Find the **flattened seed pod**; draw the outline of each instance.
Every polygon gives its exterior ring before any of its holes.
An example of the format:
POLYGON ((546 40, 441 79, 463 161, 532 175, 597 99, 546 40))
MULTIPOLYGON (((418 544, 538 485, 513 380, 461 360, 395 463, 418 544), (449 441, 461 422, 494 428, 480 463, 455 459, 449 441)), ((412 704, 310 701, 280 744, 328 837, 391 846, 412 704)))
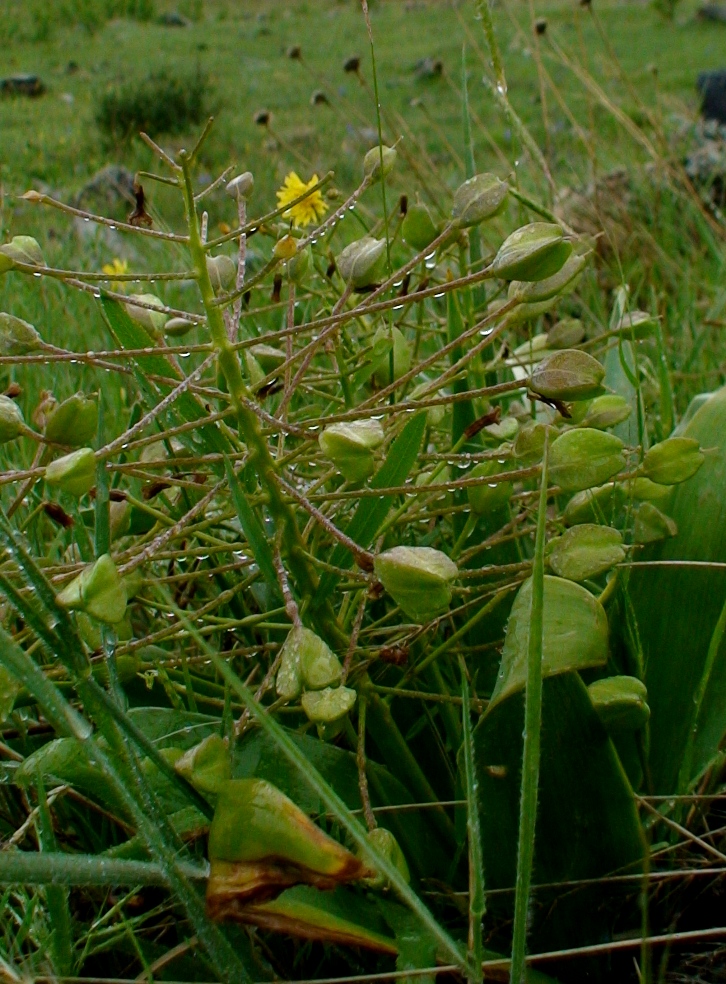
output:
POLYGON ((380 421, 370 419, 332 424, 324 429, 319 438, 319 444, 322 451, 335 465, 343 476, 350 481, 357 482, 366 478, 374 471, 374 460, 373 451, 382 444, 385 436, 380 421))
POLYGON ((601 722, 608 732, 613 734, 639 730, 649 721, 650 709, 647 703, 647 690, 645 684, 637 678, 630 676, 613 676, 596 681, 588 686, 588 691, 595 710, 601 722))
POLYGON ((695 439, 683 437, 672 437, 652 446, 645 454, 640 470, 646 477, 661 485, 671 485, 678 484, 690 478, 699 470, 705 459, 704 453, 695 439))
POLYGON ((427 248, 439 233, 426 204, 415 203, 409 206, 401 227, 401 232, 404 239, 412 248, 419 252, 427 248))
POLYGON ((89 448, 82 448, 53 461, 46 466, 44 474, 45 481, 50 485, 79 498, 88 493, 95 483, 96 469, 96 460, 93 450, 89 448))
POLYGON ((90 443, 96 435, 98 416, 98 410, 96 400, 88 397, 82 392, 78 392, 55 406, 50 411, 45 422, 44 432, 47 439, 55 443, 68 445, 72 447, 79 447, 90 443))
POLYGON ((624 445, 622 441, 613 434, 588 428, 575 428, 562 434, 554 441, 550 450, 549 463, 549 470, 551 481, 568 491, 578 491, 588 489, 600 484, 619 472, 625 465, 624 445))
POLYGON ((386 247, 385 240, 379 240, 370 236, 366 236, 345 247, 336 259, 336 266, 341 277, 354 288, 364 288, 380 280, 384 274, 386 247))
POLYGON ((451 217, 462 227, 471 227, 500 213, 505 206, 509 188, 507 184, 491 173, 484 173, 475 175, 460 185, 454 195, 451 217))
POLYGON ((572 401, 587 400, 602 394, 602 382, 605 376, 605 369, 597 359, 585 352, 577 349, 561 349, 547 356, 536 366, 530 378, 529 385, 532 391, 546 398, 564 401, 572 401))
POLYGON ((452 595, 452 583, 458 574, 458 568, 450 558, 440 551, 426 547, 412 547, 400 546, 389 549, 376 557, 374 567, 376 575, 386 590, 407 615, 415 622, 424 623, 445 611, 449 606, 452 595))
POLYGON ((342 719, 351 711, 355 704, 357 695, 355 690, 343 686, 335 688, 329 687, 319 690, 306 691, 302 696, 302 706, 309 720, 318 724, 332 724, 342 719))
POLYGON ((557 576, 579 582, 601 575, 625 559, 625 550, 622 544, 622 536, 619 531, 611 527, 592 524, 582 524, 573 527, 549 543, 547 557, 550 568, 557 576))
POLYGON ((504 280, 536 281, 546 279, 559 271, 572 252, 572 244, 564 238, 564 231, 560 226, 553 223, 534 222, 522 227, 511 234, 502 245, 497 253, 491 266, 492 273, 497 277, 504 280))
MULTIPOLYGON (((390 831, 382 827, 377 827, 367 833, 368 840, 378 852, 384 855, 391 865, 397 869, 407 883, 410 883, 410 873, 406 859, 396 838, 390 831)), ((388 881, 379 871, 373 877, 363 879, 363 883, 372 888, 379 889, 386 887, 388 881)), ((359 848, 356 855, 372 868, 376 867, 367 856, 365 851, 359 848)))
POLYGON ((127 598, 122 580, 110 555, 104 554, 80 573, 57 597, 58 603, 69 609, 82 611, 102 622, 114 624, 122 620, 126 612, 127 598))

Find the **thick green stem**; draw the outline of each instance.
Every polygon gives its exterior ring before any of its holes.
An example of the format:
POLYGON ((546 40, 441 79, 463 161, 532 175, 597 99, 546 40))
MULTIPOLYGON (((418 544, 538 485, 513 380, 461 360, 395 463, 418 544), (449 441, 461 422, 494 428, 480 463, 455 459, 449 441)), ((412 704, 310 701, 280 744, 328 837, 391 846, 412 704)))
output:
POLYGON ((525 696, 525 723, 515 904, 510 984, 524 984, 526 977, 526 945, 528 909, 533 866, 539 777, 542 701, 543 602, 544 588, 544 560, 547 495, 548 449, 545 441, 542 470, 534 559, 532 573, 532 598, 529 629, 527 676, 525 696))

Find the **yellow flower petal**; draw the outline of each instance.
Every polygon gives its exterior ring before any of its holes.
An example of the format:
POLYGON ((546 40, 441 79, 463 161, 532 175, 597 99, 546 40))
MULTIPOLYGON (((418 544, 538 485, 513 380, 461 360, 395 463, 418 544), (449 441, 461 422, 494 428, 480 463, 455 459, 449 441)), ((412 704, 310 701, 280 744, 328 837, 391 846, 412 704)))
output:
MULTIPOLYGON (((328 209, 319 189, 318 189, 287 209, 283 214, 283 218, 288 219, 296 226, 302 227, 319 221, 328 209)), ((318 176, 314 174, 308 183, 303 182, 294 170, 287 175, 282 187, 277 191, 278 207, 284 207, 304 195, 305 191, 315 187, 318 183, 318 176)))

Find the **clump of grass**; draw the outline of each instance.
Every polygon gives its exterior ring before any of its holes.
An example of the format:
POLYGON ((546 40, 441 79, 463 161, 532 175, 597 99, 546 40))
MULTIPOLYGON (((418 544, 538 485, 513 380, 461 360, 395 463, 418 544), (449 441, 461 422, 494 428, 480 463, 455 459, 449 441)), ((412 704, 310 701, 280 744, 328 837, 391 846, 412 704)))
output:
POLYGON ((202 121, 208 113, 210 105, 210 87, 208 75, 198 67, 193 71, 173 75, 168 69, 152 73, 138 81, 133 81, 107 91, 100 97, 95 115, 97 126, 106 140, 115 144, 124 143, 141 130, 156 135, 172 135, 185 132, 202 121))

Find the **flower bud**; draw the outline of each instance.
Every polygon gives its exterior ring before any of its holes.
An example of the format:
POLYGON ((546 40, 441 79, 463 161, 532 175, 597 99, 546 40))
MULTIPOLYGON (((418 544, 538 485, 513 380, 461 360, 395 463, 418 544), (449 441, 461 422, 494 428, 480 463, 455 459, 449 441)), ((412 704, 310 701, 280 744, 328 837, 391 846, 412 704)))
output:
POLYGON ((500 248, 491 265, 491 271, 495 276, 505 280, 535 281, 549 278, 560 269, 572 252, 572 244, 564 238, 564 232, 560 226, 552 223, 535 222, 518 229, 507 238, 500 248))
POLYGON ((312 266, 312 250, 310 246, 307 246, 303 249, 298 251, 288 262, 288 273, 290 280, 298 286, 302 284, 310 271, 312 266))
POLYGON ((425 250, 438 235, 438 230, 428 208, 425 204, 416 203, 409 205, 401 227, 401 231, 404 241, 418 252, 425 250))
POLYGON ((560 435, 552 444, 549 456, 549 476, 551 481, 566 491, 580 491, 599 485, 619 472, 625 466, 625 457, 623 451, 623 442, 615 435, 605 432, 587 428, 574 428, 560 435))
POLYGON ((578 318, 565 318, 556 323, 547 333, 547 347, 550 349, 564 349, 571 348, 577 345, 584 339, 585 333, 582 323, 578 318))
POLYGON ((371 285, 382 279, 385 267, 386 244, 384 240, 378 240, 370 236, 366 236, 345 247, 336 259, 336 266, 341 277, 354 288, 363 288, 371 285))
POLYGON ((126 610, 127 598, 121 578, 110 555, 104 554, 80 573, 57 597, 58 603, 69 609, 83 611, 102 622, 114 624, 122 620, 126 610))
POLYGON ((662 512, 650 501, 642 501, 636 512, 633 531, 633 542, 641 545, 676 536, 678 531, 677 525, 673 519, 662 512))
MULTIPOLYGON (((367 839, 376 850, 385 857, 392 866, 397 869, 407 884, 410 882, 410 872, 404 855, 394 835, 384 827, 377 827, 367 833, 367 839)), ((387 886, 387 880, 379 871, 372 877, 362 879, 363 884, 374 889, 381 889, 387 886)), ((364 849, 359 848, 356 855, 371 868, 375 868, 375 863, 366 853, 364 849)))
POLYGON ((594 357, 583 351, 576 349, 559 350, 544 358, 533 371, 529 381, 529 388, 535 393, 546 398, 561 401, 570 401, 587 400, 602 393, 602 382, 605 376, 605 369, 594 357))
POLYGON ((160 310, 152 310, 151 308, 141 307, 133 303, 134 300, 149 304, 155 309, 160 309, 164 306, 161 300, 152 294, 130 295, 130 300, 124 304, 125 309, 130 318, 142 327, 153 337, 158 336, 163 330, 168 319, 167 315, 160 310))
POLYGON ((211 870, 207 888, 207 912, 212 919, 236 918, 243 906, 251 901, 263 902, 278 895, 283 889, 298 883, 309 884, 323 890, 370 875, 370 870, 358 859, 314 824, 290 799, 269 782, 259 779, 238 779, 227 782, 221 789, 209 833, 208 848, 211 870))
POLYGON ((168 319, 163 327, 164 334, 170 337, 182 337, 195 327, 195 322, 189 320, 185 318, 176 317, 168 319))
POLYGON ((385 354, 376 363, 373 374, 376 385, 383 388, 392 382, 390 374, 390 344, 386 345, 392 337, 393 355, 393 379, 395 380, 407 373, 411 366, 411 347, 400 329, 393 325, 393 329, 379 328, 373 338, 374 352, 377 343, 385 343, 385 354))
POLYGON ((251 346, 249 350, 265 374, 268 374, 274 371, 286 361, 286 354, 280 350, 266 344, 261 343, 251 346))
POLYGON ((206 257, 206 263, 207 269, 215 294, 218 294, 230 290, 234 287, 236 282, 237 268, 233 259, 224 253, 219 255, 206 257))
POLYGON ((24 419, 21 410, 13 400, 4 395, 0 395, 0 445, 10 441, 14 440, 24 432, 25 428, 24 419))
POLYGON ((363 166, 364 177, 372 178, 374 182, 380 180, 382 174, 384 179, 391 173, 395 165, 397 157, 397 153, 395 149, 385 146, 375 146, 364 155, 363 166))
POLYGON ((594 524, 582 524, 573 527, 560 536, 550 541, 548 545, 547 557, 550 568, 556 576, 579 582, 601 575, 625 559, 625 551, 622 545, 622 537, 619 531, 611 527, 594 524))
POLYGON ((588 686, 588 692, 594 708, 602 724, 608 732, 613 734, 640 730, 649 721, 650 709, 647 703, 647 689, 641 680, 631 676, 615 676, 596 681, 588 686))
POLYGON ((500 213, 505 206, 509 189, 507 183, 499 180, 495 175, 488 173, 475 175, 459 186, 454 195, 451 217, 462 227, 469 227, 477 224, 500 213))
POLYGON ((297 626, 290 630, 281 650, 281 661, 276 680, 276 688, 278 696, 285 700, 295 700, 305 687, 312 690, 318 690, 338 683, 342 675, 342 667, 337 657, 320 637, 310 630, 301 626, 297 626))
POLYGON ((628 418, 631 412, 631 406, 625 398, 617 394, 604 394, 593 399, 581 421, 582 426, 600 429, 606 429, 624 421, 628 418))
POLYGON ((570 527, 586 523, 597 523, 603 515, 609 522, 625 503, 625 494, 621 486, 615 483, 609 483, 601 486, 580 491, 571 498, 565 509, 563 517, 566 525, 570 527))
POLYGON ((254 179, 253 175, 249 170, 232 179, 225 187, 226 194, 236 200, 249 198, 254 188, 254 179))
POLYGON ((44 433, 48 440, 55 443, 77 447, 89 444, 96 435, 98 414, 96 401, 85 396, 82 392, 78 392, 50 409, 45 418, 44 433))
POLYGON ((425 623, 448 609, 452 595, 452 583, 458 574, 457 565, 442 552, 428 547, 414 547, 398 546, 385 551, 375 558, 374 569, 377 578, 406 615, 415 622, 425 623))
POLYGON ((0 312, 0 356, 21 356, 37 351, 43 347, 44 343, 34 326, 14 316, 4 312, 0 312))
POLYGON ((174 768, 202 793, 219 794, 223 787, 231 778, 230 754, 227 742, 218 735, 212 734, 190 749, 174 762, 174 768))
POLYGON ((587 255, 581 255, 572 253, 566 260, 562 267, 553 275, 537 281, 511 281, 508 291, 508 300, 515 299, 522 303, 529 304, 537 304, 562 295, 573 290, 587 263, 587 255))
POLYGON ((672 437, 653 446, 646 452, 639 471, 656 483, 663 485, 673 485, 688 480, 698 471, 705 460, 705 456, 696 439, 683 437, 672 437))
POLYGON ((359 420, 357 421, 336 423, 325 428, 319 438, 319 444, 323 452, 336 466, 344 478, 352 482, 359 482, 368 477, 374 471, 374 458, 372 452, 382 444, 384 439, 384 432, 379 420, 359 420))
POLYGON ((10 243, 0 246, 0 254, 10 260, 12 264, 18 263, 36 266, 46 266, 42 252, 39 245, 35 239, 29 236, 22 236, 14 236, 10 243))
POLYGON ((96 462, 93 450, 89 448, 82 448, 55 460, 46 466, 44 476, 46 483, 79 498, 88 493, 95 483, 96 469, 96 462))
POLYGON ((301 699, 302 707, 310 721, 314 723, 331 724, 344 718, 352 709, 355 704, 357 696, 356 691, 344 686, 340 686, 336 688, 327 687, 321 690, 312 690, 304 692, 301 699))
POLYGON ((467 474, 466 478, 482 478, 481 484, 467 487, 467 494, 470 507, 473 512, 478 515, 483 515, 493 512, 506 506, 513 491, 513 484, 509 481, 495 483, 486 481, 503 469, 495 459, 479 463, 467 474))

